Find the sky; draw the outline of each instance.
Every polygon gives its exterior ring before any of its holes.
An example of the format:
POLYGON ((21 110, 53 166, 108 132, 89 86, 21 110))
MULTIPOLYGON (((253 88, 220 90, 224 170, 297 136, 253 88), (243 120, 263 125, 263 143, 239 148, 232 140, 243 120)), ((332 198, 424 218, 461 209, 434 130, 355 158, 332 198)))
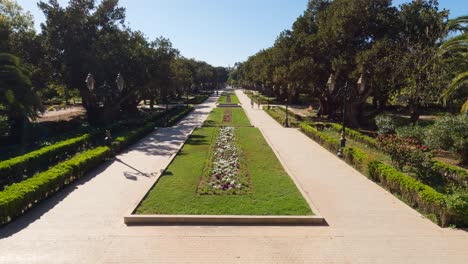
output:
MULTIPOLYGON (((170 39, 174 47, 179 49, 182 55, 189 58, 205 61, 215 66, 233 66, 235 62, 243 61, 260 50, 272 46, 279 33, 286 29, 290 29, 296 18, 302 14, 306 7, 308 0, 120 0, 120 5, 126 8, 126 23, 134 30, 140 30, 151 40, 163 36, 170 39)), ((439 0, 439 7, 449 9, 452 17, 468 14, 468 0, 439 0)), ((31 12, 35 19, 35 26, 40 32, 40 25, 44 20, 44 16, 37 6, 37 0, 16 0, 24 9, 31 12)), ((394 6, 409 1, 405 0, 394 0, 394 6)), ((69 0, 59 0, 59 4, 66 5, 69 0)))

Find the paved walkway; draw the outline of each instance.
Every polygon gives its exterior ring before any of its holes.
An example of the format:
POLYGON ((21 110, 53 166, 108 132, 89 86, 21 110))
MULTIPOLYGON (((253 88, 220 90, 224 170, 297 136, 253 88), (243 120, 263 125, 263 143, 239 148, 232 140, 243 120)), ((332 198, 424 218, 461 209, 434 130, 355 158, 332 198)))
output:
POLYGON ((459 230, 441 229, 344 163, 296 130, 283 128, 261 110, 252 110, 246 96, 237 92, 252 123, 260 129, 296 179, 328 222, 329 226, 307 227, 247 227, 237 226, 215 227, 184 226, 126 227, 123 223, 123 216, 133 206, 152 184, 158 175, 150 174, 163 169, 171 154, 176 152, 192 128, 200 124, 214 105, 213 100, 198 107, 195 113, 177 127, 164 129, 152 134, 118 158, 123 162, 116 161, 103 166, 88 177, 32 211, 14 223, 0 230, 0 263, 256 263, 468 263, 468 234, 459 230))

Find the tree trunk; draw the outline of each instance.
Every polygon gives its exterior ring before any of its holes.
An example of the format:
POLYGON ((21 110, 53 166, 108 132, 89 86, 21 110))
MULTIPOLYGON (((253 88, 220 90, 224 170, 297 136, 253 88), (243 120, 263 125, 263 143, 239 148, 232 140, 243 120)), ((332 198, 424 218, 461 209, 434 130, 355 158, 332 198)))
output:
POLYGON ((410 121, 413 125, 414 124, 419 120, 420 114, 419 109, 419 105, 416 103, 410 103, 409 107, 410 111, 410 121))
POLYGON ((10 142, 14 143, 19 144, 23 142, 25 137, 25 126, 27 123, 27 118, 21 115, 19 115, 15 113, 13 113, 9 117, 8 116, 10 125, 9 138, 10 142))

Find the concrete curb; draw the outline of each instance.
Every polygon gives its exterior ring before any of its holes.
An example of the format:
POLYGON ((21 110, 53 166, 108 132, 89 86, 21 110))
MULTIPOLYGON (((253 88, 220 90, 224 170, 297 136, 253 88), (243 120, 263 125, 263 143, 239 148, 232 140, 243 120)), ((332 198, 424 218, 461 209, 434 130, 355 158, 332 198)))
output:
POLYGON ((325 222, 323 218, 318 216, 247 216, 225 215, 130 215, 123 218, 126 225, 155 225, 174 224, 197 225, 323 225, 325 222))

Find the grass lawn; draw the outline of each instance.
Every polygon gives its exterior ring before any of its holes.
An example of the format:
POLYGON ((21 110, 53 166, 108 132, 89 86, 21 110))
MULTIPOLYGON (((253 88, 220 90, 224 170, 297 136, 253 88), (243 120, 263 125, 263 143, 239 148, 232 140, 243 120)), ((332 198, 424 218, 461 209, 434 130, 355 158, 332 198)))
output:
POLYGON ((237 96, 233 93, 227 93, 223 93, 219 99, 218 102, 218 104, 239 104, 240 102, 237 96), (228 94, 231 96, 231 102, 229 103, 226 101, 227 97, 228 94))
POLYGON ((249 127, 238 127, 235 132, 242 150, 245 154, 253 188, 253 193, 244 195, 200 195, 196 193, 197 189, 207 158, 211 144, 215 142, 219 127, 204 127, 195 131, 181 151, 159 181, 143 200, 136 210, 136 214, 178 214, 201 215, 313 215, 312 211, 293 181, 285 171, 258 129, 249 127))
POLYGON ((241 126, 251 126, 251 124, 243 109, 241 108, 215 108, 208 117, 206 121, 205 122, 204 126, 232 126, 236 127, 241 126), (229 123, 224 122, 223 118, 224 116, 224 112, 229 109, 232 111, 232 121, 229 123))

